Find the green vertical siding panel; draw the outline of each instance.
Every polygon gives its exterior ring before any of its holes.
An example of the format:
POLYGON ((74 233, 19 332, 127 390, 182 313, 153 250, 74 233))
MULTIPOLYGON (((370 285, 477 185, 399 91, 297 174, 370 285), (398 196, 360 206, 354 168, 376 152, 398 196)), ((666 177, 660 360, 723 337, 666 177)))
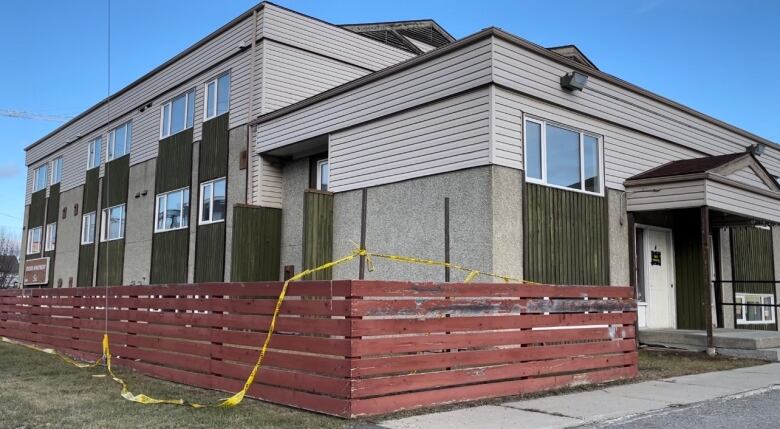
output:
POLYGON ((270 281, 279 280, 281 241, 281 210, 272 208, 249 206, 236 206, 233 211, 233 230, 231 268, 231 281, 270 281))
POLYGON ((155 193, 157 194, 190 186, 192 178, 192 155, 193 133, 193 129, 189 129, 159 141, 158 148, 158 157, 156 162, 155 185, 155 193))
POLYGON ((188 271, 189 235, 189 229, 181 229, 179 230, 156 233, 153 235, 152 246, 152 256, 150 278, 150 284, 179 283, 186 283, 188 271))
POLYGON ((199 165, 198 169, 199 181, 202 182, 227 176, 228 160, 229 134, 228 126, 229 114, 224 114, 203 123, 202 130, 202 139, 199 146, 199 165))
MULTIPOLYGON (((94 168, 86 171, 84 188, 81 207, 79 211, 80 216, 92 212, 96 212, 96 221, 99 222, 100 217, 98 203, 100 185, 99 168, 94 168)), ((95 248, 96 244, 88 244, 86 245, 80 245, 77 276, 77 286, 84 287, 89 286, 93 286, 92 281, 94 269, 95 248)), ((79 240, 81 240, 81 230, 79 230, 79 240)))
MULTIPOLYGON (((229 117, 227 113, 204 122, 202 128, 202 139, 199 145, 199 151, 198 182, 200 183, 218 178, 227 176, 229 134, 228 125, 229 117)), ((198 225, 196 234, 195 277, 195 282, 211 282, 224 280, 225 241, 226 229, 225 221, 216 224, 198 225)))
POLYGON ((225 244, 226 224, 224 222, 202 225, 197 226, 196 243, 195 266, 194 282, 216 282, 224 280, 225 244))
MULTIPOLYGON (((773 253, 772 234, 771 230, 765 230, 749 226, 731 228, 732 272, 733 279, 739 281, 755 281, 760 283, 734 284, 735 292, 751 293, 774 294, 774 288, 773 282, 775 277, 773 261, 773 253), (760 281, 768 281, 761 284, 760 281)), ((777 324, 752 324, 748 325, 736 325, 741 328, 759 330, 777 330, 777 324)), ((729 302, 733 298, 729 297, 725 299, 729 302)))
POLYGON ((98 206, 98 199, 100 182, 99 177, 99 168, 94 168, 86 171, 86 175, 83 194, 83 200, 82 207, 80 211, 82 214, 96 211, 98 206))
POLYGON ((46 194, 46 189, 43 189, 31 194, 31 201, 28 216, 28 228, 43 226, 45 222, 46 208, 47 203, 46 194))
POLYGON ((699 209, 675 211, 673 236, 675 260, 675 290, 677 321, 677 329, 705 329, 703 308, 704 286, 701 240, 700 213, 699 209))
POLYGON ((47 199, 46 220, 46 224, 58 222, 60 211, 59 213, 60 205, 60 184, 58 183, 53 185, 49 189, 49 198, 47 199))
POLYGON ((113 286, 122 284, 125 240, 119 239, 106 242, 101 242, 98 247, 98 269, 96 279, 96 286, 113 286))
POLYGON ((609 284, 608 250, 607 239, 608 223, 606 198, 544 186, 526 183, 524 187, 525 246, 524 261, 525 278, 532 281, 560 284, 609 284))
MULTIPOLYGON (((303 269, 314 268, 332 260, 333 238, 332 234, 333 222, 333 195, 314 191, 306 191, 304 195, 304 218, 303 245, 303 269)), ((328 280, 332 278, 332 269, 315 272, 308 278, 314 280, 328 280)))
MULTIPOLYGON (((189 129, 159 141, 155 175, 155 194, 158 194, 190 186, 192 179, 192 158, 193 130, 189 129)), ((152 245, 152 257, 150 275, 150 284, 175 283, 183 283, 187 282, 189 249, 189 239, 190 229, 184 229, 153 234, 152 245)), ((198 207, 192 204, 197 194, 190 188, 191 202, 190 207, 198 207)), ((151 224, 154 220, 150 218, 150 228, 151 224)))
POLYGON ((129 175, 129 154, 106 163, 104 167, 105 171, 103 181, 103 191, 101 195, 101 207, 106 208, 127 203, 129 175))

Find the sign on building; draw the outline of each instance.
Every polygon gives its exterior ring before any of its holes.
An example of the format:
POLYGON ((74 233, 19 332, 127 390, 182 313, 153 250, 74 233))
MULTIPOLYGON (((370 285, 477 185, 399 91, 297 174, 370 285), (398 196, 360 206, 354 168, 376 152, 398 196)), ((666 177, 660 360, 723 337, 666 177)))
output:
POLYGON ((49 279, 49 257, 45 257, 41 258, 25 260, 23 284, 25 285, 40 285, 47 284, 49 279))

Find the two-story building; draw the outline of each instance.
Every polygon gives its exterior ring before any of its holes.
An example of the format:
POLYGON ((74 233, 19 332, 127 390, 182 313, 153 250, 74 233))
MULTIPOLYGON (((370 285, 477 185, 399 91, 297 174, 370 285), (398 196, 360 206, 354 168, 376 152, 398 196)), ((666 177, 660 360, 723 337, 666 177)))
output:
MULTIPOLYGON (((776 330, 777 322, 775 279, 780 271, 780 232, 772 226, 780 220, 780 146, 603 72, 574 46, 545 48, 493 27, 456 41, 432 20, 336 26, 263 2, 192 47, 27 148, 28 180, 25 243, 27 261, 48 257, 47 287, 218 281, 277 280, 351 252, 356 242, 373 251, 437 259, 537 282, 575 284, 635 284, 642 327, 701 329, 710 316, 718 326, 776 330)), ((442 281, 462 280, 463 274, 439 268, 373 260, 377 270, 365 273, 356 265, 338 266, 318 278, 380 278, 442 281)))

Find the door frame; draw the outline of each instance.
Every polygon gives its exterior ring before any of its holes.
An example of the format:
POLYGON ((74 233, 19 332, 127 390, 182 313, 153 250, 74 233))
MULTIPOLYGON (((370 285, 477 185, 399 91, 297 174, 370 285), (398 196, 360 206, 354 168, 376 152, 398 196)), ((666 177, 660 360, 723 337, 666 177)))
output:
MULTIPOLYGON (((676 274, 674 244, 674 234, 672 228, 660 227, 646 224, 636 223, 634 226, 634 237, 637 229, 654 230, 668 233, 670 254, 669 258, 670 264, 669 279, 669 283, 673 288, 671 296, 671 313, 672 325, 671 329, 677 329, 676 306, 676 274)), ((644 272, 644 278, 648 280, 648 267, 645 261, 637 261, 638 267, 641 263, 641 268, 644 272)), ((647 303, 651 292, 649 287, 645 287, 645 301, 644 303, 646 312, 647 303)), ((644 244, 644 254, 646 258, 649 253, 648 242, 645 237, 644 244)), ((636 255, 636 248, 632 250, 636 255)), ((641 304, 637 301, 637 305, 641 304)), ((636 247, 636 240, 634 244, 636 247)))

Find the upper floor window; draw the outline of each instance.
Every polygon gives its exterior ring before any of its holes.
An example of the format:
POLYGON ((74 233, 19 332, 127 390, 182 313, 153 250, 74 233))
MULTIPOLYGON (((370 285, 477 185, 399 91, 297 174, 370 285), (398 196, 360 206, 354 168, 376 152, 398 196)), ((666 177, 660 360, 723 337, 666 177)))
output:
POLYGON ((121 204, 116 206, 104 209, 102 214, 101 233, 101 241, 108 241, 120 239, 124 237, 125 221, 125 205, 121 204))
POLYGON ((195 90, 193 89, 174 98, 163 105, 161 111, 161 128, 160 137, 164 138, 189 128, 193 127, 195 94, 195 90))
POLYGON ((27 255, 40 253, 41 249, 42 231, 42 227, 37 227, 28 229, 27 244, 27 255))
POLYGON ((534 119, 526 119, 524 132, 525 140, 525 166, 526 178, 528 182, 545 184, 550 186, 576 190, 589 193, 601 194, 603 191, 602 170, 601 139, 596 135, 534 119))
POLYGON ((33 192, 46 188, 47 184, 48 176, 48 164, 44 164, 34 169, 33 174, 33 192))
POLYGON ((57 223, 49 223, 46 228, 45 242, 44 251, 53 251, 55 250, 57 235, 57 223))
POLYGON ((132 126, 132 122, 127 122, 113 129, 109 132, 108 139, 106 157, 107 162, 120 157, 130 152, 132 126))
POLYGON ((96 213, 94 212, 83 214, 82 221, 81 240, 81 244, 90 244, 94 243, 95 236, 96 222, 96 213))
POLYGON ((225 178, 202 183, 200 189, 199 224, 205 224, 219 222, 225 220, 226 210, 226 182, 225 178))
POLYGON ((156 215, 155 232, 160 232, 179 229, 188 227, 190 211, 189 188, 182 189, 158 195, 156 201, 156 215))
POLYGON ((227 112, 229 111, 230 89, 230 75, 226 73, 211 81, 206 84, 204 118, 209 119, 227 112))
POLYGON ((316 185, 318 190, 328 191, 329 183, 329 164, 328 159, 324 159, 317 162, 317 172, 316 185))
POLYGON ((51 176, 51 180, 50 182, 52 185, 61 182, 62 166, 62 157, 58 157, 51 162, 51 167, 52 171, 51 176))
POLYGON ((93 140, 89 142, 88 149, 88 169, 91 169, 100 166, 100 161, 102 146, 102 137, 98 137, 93 140))

